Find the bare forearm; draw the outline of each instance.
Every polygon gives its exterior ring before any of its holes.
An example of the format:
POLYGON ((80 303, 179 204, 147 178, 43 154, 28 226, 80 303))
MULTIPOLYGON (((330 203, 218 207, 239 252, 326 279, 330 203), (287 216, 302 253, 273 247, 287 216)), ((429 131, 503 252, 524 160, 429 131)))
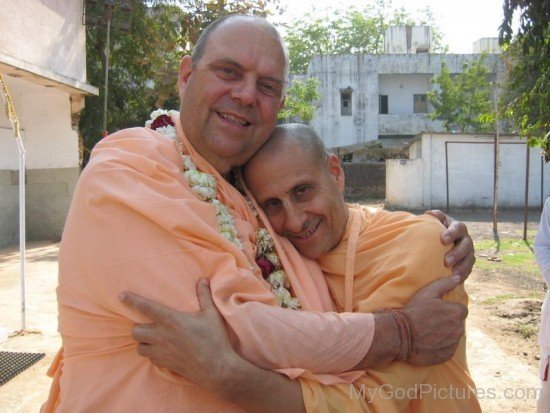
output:
POLYGON ((239 356, 231 357, 224 364, 223 370, 213 378, 201 385, 225 400, 239 405, 251 413, 277 413, 281 412, 298 413, 305 413, 301 387, 299 381, 290 379, 278 373, 257 367, 239 356))
POLYGON ((400 350, 400 340, 397 326, 392 316, 388 313, 375 313, 375 330, 372 343, 370 349, 364 357, 354 368, 354 370, 361 370, 391 363, 395 360, 400 350))

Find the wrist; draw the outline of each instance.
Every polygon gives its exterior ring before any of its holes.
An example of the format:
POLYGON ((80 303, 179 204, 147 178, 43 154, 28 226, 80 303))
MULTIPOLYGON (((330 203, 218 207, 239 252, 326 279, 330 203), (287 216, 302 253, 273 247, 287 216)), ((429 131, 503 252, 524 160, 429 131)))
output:
POLYGON ((388 313, 374 313, 375 323, 375 330, 372 344, 367 355, 367 360, 370 360, 369 366, 373 366, 391 363, 398 358, 401 350, 401 340, 399 332, 399 328, 393 316, 388 313))

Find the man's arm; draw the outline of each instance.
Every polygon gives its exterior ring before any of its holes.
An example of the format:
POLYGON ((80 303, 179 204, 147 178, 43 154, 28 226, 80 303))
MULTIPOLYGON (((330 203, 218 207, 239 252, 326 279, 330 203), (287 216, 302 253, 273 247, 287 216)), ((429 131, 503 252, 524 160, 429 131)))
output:
POLYGON ((137 353, 145 357, 149 357, 154 364, 171 370, 227 401, 240 405, 249 412, 268 413, 290 412, 300 413, 305 412, 300 383, 278 373, 257 367, 238 355, 231 345, 224 321, 213 301, 207 279, 202 279, 197 286, 197 294, 201 311, 194 314, 188 314, 189 320, 194 325, 194 346, 180 346, 180 342, 175 342, 170 335, 170 331, 177 330, 181 319, 176 311, 138 296, 126 294, 121 295, 122 300, 156 323, 147 325, 137 324, 133 330, 133 338, 140 342, 137 353))
MULTIPOLYGON (((150 358, 157 364, 167 368, 185 377, 195 374, 201 367, 193 365, 192 360, 200 363, 207 359, 217 359, 217 348, 225 346, 225 341, 218 338, 219 330, 225 325, 215 322, 209 312, 187 313, 181 312, 154 302, 132 293, 126 292, 120 296, 123 303, 137 310, 155 323, 149 324, 137 324, 133 330, 133 338, 139 342, 138 353, 150 358), (198 354, 202 355, 202 359, 196 360, 198 354)), ((464 330, 464 320, 468 310, 462 305, 443 301, 441 297, 460 283, 460 278, 448 277, 437 280, 420 290, 403 309, 409 317, 417 334, 415 339, 417 354, 410 362, 420 365, 429 365, 444 362, 451 357, 464 330)), ((397 325, 389 314, 377 313, 375 317, 375 327, 373 343, 365 356, 355 368, 363 369, 393 362, 399 353, 401 346, 397 325)))
POLYGON ((452 274, 460 276, 464 282, 471 272, 476 259, 472 240, 464 223, 456 220, 446 214, 440 210, 430 210, 425 213, 431 215, 440 221, 447 229, 441 233, 441 242, 445 245, 453 244, 453 248, 445 255, 444 262, 446 267, 452 267, 452 274))

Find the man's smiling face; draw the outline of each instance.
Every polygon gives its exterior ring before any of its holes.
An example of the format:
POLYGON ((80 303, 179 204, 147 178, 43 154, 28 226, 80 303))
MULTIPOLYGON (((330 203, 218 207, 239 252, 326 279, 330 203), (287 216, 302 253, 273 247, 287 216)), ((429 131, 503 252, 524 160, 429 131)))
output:
POLYGON ((202 56, 194 63, 190 57, 183 58, 180 68, 180 77, 181 121, 184 132, 196 150, 222 174, 227 174, 232 167, 244 164, 267 139, 274 127, 278 113, 284 102, 284 85, 286 73, 286 58, 280 39, 267 24, 236 18, 227 21, 215 28, 208 39, 202 56))
POLYGON ((245 166, 245 180, 250 190, 267 216, 274 230, 280 235, 288 238, 300 253, 308 258, 315 259, 325 254, 338 244, 344 233, 348 217, 347 208, 342 196, 344 184, 343 172, 335 155, 325 155, 323 159, 314 156, 297 142, 286 142, 273 150, 260 150, 245 166))

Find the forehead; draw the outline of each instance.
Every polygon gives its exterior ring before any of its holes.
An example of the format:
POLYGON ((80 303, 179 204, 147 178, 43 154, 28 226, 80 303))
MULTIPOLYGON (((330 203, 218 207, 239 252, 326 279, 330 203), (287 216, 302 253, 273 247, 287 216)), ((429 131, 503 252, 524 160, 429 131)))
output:
POLYGON ((269 26, 255 22, 244 20, 235 19, 224 23, 215 29, 208 38, 202 59, 209 63, 216 60, 229 59, 234 61, 241 65, 244 69, 256 71, 262 75, 280 78, 284 81, 286 65, 286 59, 280 39, 269 26))
POLYGON ((276 198, 283 197, 288 194, 298 185, 305 183, 313 183, 322 184, 325 170, 323 167, 323 163, 316 160, 304 153, 304 149, 298 145, 292 145, 280 150, 269 153, 261 153, 252 158, 247 165, 245 169, 245 177, 253 194, 260 202, 270 198, 276 198))

